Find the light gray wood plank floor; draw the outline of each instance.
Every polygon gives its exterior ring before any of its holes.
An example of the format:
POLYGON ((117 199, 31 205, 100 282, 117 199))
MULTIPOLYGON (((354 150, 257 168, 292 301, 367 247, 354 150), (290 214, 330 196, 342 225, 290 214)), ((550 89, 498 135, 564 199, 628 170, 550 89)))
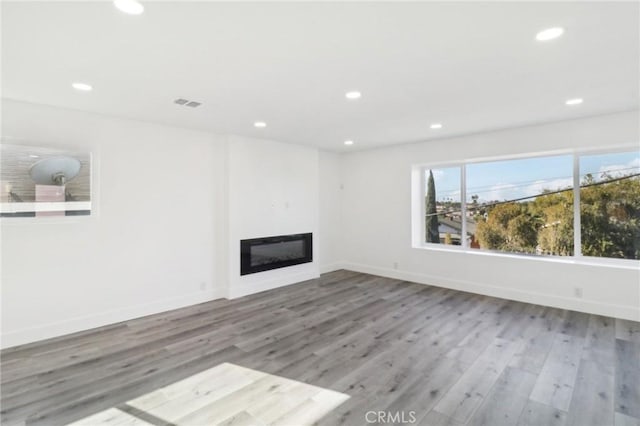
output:
MULTIPOLYGON (((317 425, 367 425, 367 411, 383 412, 387 417, 368 415, 389 424, 410 420, 422 425, 568 425, 595 426, 640 424, 640 323, 510 301, 347 271, 337 271, 309 281, 229 301, 218 300, 27 345, 7 349, 1 352, 0 420, 3 425, 63 425, 114 407, 153 425, 154 417, 125 403, 226 362, 350 395, 349 399, 320 420, 317 425)), ((248 418, 237 418, 236 423, 246 423, 248 418)))

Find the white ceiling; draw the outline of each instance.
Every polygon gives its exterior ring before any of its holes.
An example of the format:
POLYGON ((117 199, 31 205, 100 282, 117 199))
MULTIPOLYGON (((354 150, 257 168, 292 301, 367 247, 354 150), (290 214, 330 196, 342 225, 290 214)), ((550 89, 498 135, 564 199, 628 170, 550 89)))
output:
POLYGON ((578 3, 473 2, 425 3, 196 3, 147 1, 144 15, 132 16, 121 13, 109 2, 2 2, 2 89, 4 97, 192 128, 310 145, 341 151, 424 140, 547 121, 553 121, 639 108, 639 3, 586 2, 578 3), (564 37, 544 44, 534 40, 537 30, 559 25, 567 29, 564 37), (88 94, 75 91, 69 85, 76 80, 93 84, 94 90, 88 94), (175 98, 184 98, 204 103, 195 109, 173 105, 175 98), (358 101, 345 101, 344 92, 358 89, 364 96, 358 101), (581 106, 566 107, 564 101, 577 96, 586 99, 581 106), (266 129, 253 128, 253 121, 267 121, 266 129), (428 129, 432 122, 443 122, 442 130, 428 129), (347 138, 357 142, 352 148, 342 145, 347 138))

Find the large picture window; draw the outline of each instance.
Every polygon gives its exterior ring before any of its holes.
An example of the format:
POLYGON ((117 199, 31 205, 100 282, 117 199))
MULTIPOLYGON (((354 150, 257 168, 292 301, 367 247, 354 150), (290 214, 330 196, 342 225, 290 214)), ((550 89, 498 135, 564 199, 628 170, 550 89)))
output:
POLYGON ((423 241, 428 245, 435 244, 460 246, 464 249, 545 256, 585 256, 605 258, 640 259, 640 151, 627 151, 599 154, 542 156, 482 162, 472 162, 440 168, 423 167, 424 207, 423 241))

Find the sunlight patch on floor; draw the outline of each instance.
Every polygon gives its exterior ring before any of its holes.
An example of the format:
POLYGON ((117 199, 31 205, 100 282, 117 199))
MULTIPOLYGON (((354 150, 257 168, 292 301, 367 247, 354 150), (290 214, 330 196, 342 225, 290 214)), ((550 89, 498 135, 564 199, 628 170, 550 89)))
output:
POLYGON ((348 399, 349 395, 228 363, 224 363, 149 393, 120 405, 87 417, 71 424, 75 426, 118 425, 186 425, 267 425, 300 426, 312 424, 348 399))

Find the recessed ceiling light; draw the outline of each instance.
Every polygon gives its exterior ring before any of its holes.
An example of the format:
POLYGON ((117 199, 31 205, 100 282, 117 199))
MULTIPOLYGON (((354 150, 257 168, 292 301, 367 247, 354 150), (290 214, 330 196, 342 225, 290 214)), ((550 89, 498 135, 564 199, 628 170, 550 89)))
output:
POLYGON ((124 13, 132 15, 141 15, 144 11, 144 6, 136 0, 114 0, 115 7, 124 13))
POLYGON ((361 98, 362 94, 358 91, 350 91, 345 94, 345 97, 348 99, 353 100, 361 98))
POLYGON ((254 126, 257 128, 263 128, 267 126, 265 122, 258 121, 254 123, 254 126))
POLYGON ((559 37, 564 33, 564 29, 560 27, 552 27, 554 28, 549 28, 541 31, 536 34, 536 40, 541 41, 548 41, 559 37))
POLYGON ((38 155, 30 154, 29 157, 32 158, 39 158, 39 157, 38 155))
POLYGON ((76 82, 72 84, 72 86, 73 88, 79 91, 90 91, 93 89, 91 85, 84 83, 80 82, 76 82))
POLYGON ((573 98, 575 99, 570 99, 565 102, 565 104, 570 106, 574 105, 578 105, 583 103, 583 99, 581 98, 573 98))
POLYGON ((440 123, 434 123, 430 125, 430 128, 433 129, 440 129, 444 126, 440 123))
POLYGON ((345 142, 344 140, 344 145, 353 145, 354 143, 354 141, 350 140, 346 140, 345 142))

